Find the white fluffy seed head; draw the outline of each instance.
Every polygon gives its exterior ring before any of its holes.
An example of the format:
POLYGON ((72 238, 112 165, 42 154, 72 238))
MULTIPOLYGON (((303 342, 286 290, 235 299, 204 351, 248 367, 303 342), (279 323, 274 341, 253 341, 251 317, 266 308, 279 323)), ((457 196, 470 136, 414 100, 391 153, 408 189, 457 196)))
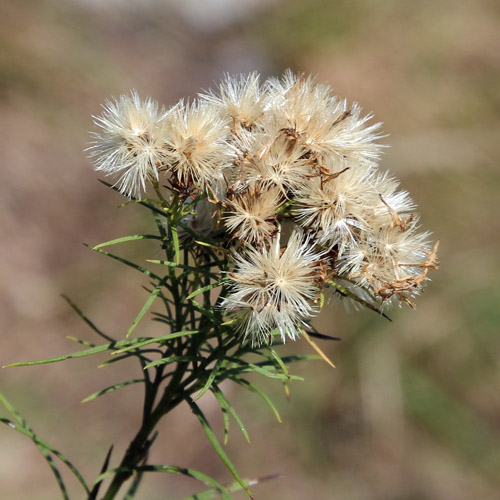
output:
POLYGON ((241 129, 250 130, 259 123, 264 114, 265 94, 260 84, 260 76, 255 72, 248 75, 241 75, 234 77, 227 74, 224 80, 220 85, 218 94, 210 93, 201 95, 200 98, 219 109, 222 115, 229 117, 236 132, 241 129))
POLYGON ((268 190, 262 190, 254 187, 250 187, 235 197, 234 199, 227 202, 228 207, 225 221, 225 225, 228 231, 239 239, 256 246, 260 246, 272 236, 277 230, 276 219, 276 215, 282 200, 281 192, 276 188, 272 188, 268 190))
POLYGON ((185 105, 182 101, 169 113, 166 123, 166 144, 168 155, 168 159, 179 181, 186 183, 194 183, 200 185, 205 182, 210 183, 218 182, 222 178, 224 171, 231 163, 234 154, 226 142, 230 131, 227 120, 221 117, 216 107, 205 103, 194 103, 185 105))
POLYGON ((116 184, 121 192, 127 196, 139 197, 146 188, 146 182, 151 178, 158 180, 158 172, 160 168, 165 167, 167 160, 167 151, 165 145, 165 123, 166 112, 152 99, 141 100, 136 92, 132 91, 129 96, 123 95, 116 99, 106 101, 103 112, 100 116, 94 117, 94 122, 100 130, 92 134, 93 138, 92 144, 88 149, 96 170, 101 171, 106 175, 118 177, 116 184))
POLYGON ((360 106, 335 96, 330 86, 317 83, 315 79, 287 71, 281 79, 271 78, 261 85, 258 74, 225 78, 216 92, 208 92, 189 105, 182 101, 166 112, 150 99, 141 100, 135 92, 106 103, 103 114, 94 120, 99 129, 89 152, 97 170, 117 177, 116 185, 124 195, 138 197, 151 180, 159 189, 167 186, 179 194, 179 201, 192 209, 181 221, 190 230, 180 231, 186 239, 198 235, 209 238, 212 234, 237 248, 229 295, 222 303, 223 310, 239 317, 241 333, 255 344, 266 343, 274 329, 284 338, 295 338, 303 323, 316 314, 315 298, 330 278, 348 280, 373 298, 388 302, 395 298, 410 303, 427 279, 427 269, 437 268, 436 249, 430 250, 427 233, 418 233, 414 203, 397 181, 377 169, 381 150, 379 124, 370 124, 371 115, 363 115, 360 106), (292 234, 287 243, 279 234, 280 227, 289 228, 292 234))
POLYGON ((222 303, 222 308, 229 312, 237 312, 241 319, 240 328, 244 338, 250 338, 253 343, 258 345, 269 341, 272 331, 278 329, 283 341, 287 338, 295 338, 303 321, 314 316, 317 310, 313 303, 319 290, 314 279, 318 269, 320 257, 308 238, 304 238, 302 232, 296 231, 290 237, 285 249, 281 250, 279 235, 274 238, 269 248, 260 248, 248 247, 246 251, 235 255, 236 269, 230 276, 231 282, 231 292, 222 303))

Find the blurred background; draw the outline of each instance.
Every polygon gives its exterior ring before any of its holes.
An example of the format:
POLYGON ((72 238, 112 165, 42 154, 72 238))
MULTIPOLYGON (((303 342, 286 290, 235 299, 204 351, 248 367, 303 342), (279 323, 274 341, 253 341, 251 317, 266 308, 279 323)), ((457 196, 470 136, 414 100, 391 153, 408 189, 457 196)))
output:
MULTIPOLYGON (((285 68, 316 74, 320 81, 330 83, 338 95, 357 101, 384 124, 386 150, 381 166, 397 176, 419 205, 423 226, 440 239, 440 271, 431 273, 432 281, 412 312, 408 307, 392 312, 392 324, 367 311, 349 313, 334 303, 326 308, 316 325, 325 333, 342 337, 342 342, 321 345, 336 363, 335 371, 322 362, 297 364, 292 371, 306 379, 291 386, 291 400, 287 402, 280 384, 262 384, 276 401, 284 422, 280 424, 260 401, 228 385, 225 389, 247 426, 253 443, 247 445, 234 424, 227 450, 243 477, 283 475, 253 488, 256 499, 415 500, 500 499, 500 296, 499 277, 500 99, 500 4, 493 0, 378 0, 181 0, 37 0, 1 0, 0 31, 0 227, 2 242, 0 246, 0 364, 58 355, 78 349, 65 335, 97 341, 59 295, 66 292, 104 331, 121 338, 145 300, 139 275, 86 249, 81 242, 94 243, 144 231, 147 214, 135 206, 116 210, 122 199, 98 183, 85 152, 93 120, 105 99, 134 89, 168 106, 211 87, 226 73, 259 71, 263 77, 281 74, 285 68)), ((98 389, 135 376, 137 366, 95 368, 104 358, 89 357, 57 364, 0 371, 0 389, 42 437, 68 456, 90 481, 97 475, 111 442, 115 444, 115 464, 139 425, 142 391, 134 386, 81 405, 80 400, 98 389)), ((29 440, 3 426, 0 430, 0 499, 59 499, 58 487, 44 459, 29 440)), ((180 408, 162 422, 150 462, 194 467, 224 482, 232 481, 188 410, 180 408)), ((138 500, 178 499, 204 489, 196 481, 153 473, 143 482, 138 500)), ((220 436, 222 419, 217 405, 206 396, 203 406, 220 436)), ((300 341, 282 348, 281 353, 310 353, 309 344, 300 341)), ((65 474, 73 498, 84 498, 74 480, 65 474)), ((142 322, 141 335, 158 332, 152 322, 142 322)), ((143 247, 131 244, 128 255, 144 256, 143 247)))

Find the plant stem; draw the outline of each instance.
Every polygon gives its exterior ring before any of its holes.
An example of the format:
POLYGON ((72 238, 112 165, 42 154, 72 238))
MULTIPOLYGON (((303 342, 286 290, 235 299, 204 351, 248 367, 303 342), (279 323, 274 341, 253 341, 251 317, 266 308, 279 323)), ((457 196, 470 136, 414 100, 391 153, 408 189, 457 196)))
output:
POLYGON ((104 500, 113 500, 124 482, 130 478, 134 470, 144 458, 149 448, 149 438, 161 418, 183 401, 183 389, 181 382, 186 369, 185 363, 179 363, 175 372, 161 399, 155 409, 144 419, 141 427, 134 439, 131 442, 118 468, 124 470, 116 473, 104 497, 104 500))

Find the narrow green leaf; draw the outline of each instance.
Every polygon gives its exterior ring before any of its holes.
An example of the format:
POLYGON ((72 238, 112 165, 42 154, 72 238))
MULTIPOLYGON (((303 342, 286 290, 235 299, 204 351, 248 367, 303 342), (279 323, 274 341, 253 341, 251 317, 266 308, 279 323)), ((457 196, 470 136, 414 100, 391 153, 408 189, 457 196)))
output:
POLYGON ((119 238, 105 242, 92 246, 92 249, 95 250, 108 246, 110 246, 121 243, 130 241, 134 241, 146 239, 150 239, 161 240, 161 236, 153 235, 145 234, 147 235, 133 235, 119 238))
POLYGON ((96 392, 89 396, 85 398, 81 401, 83 403, 88 402, 100 396, 119 389, 126 386, 138 383, 144 382, 144 379, 136 379, 128 381, 121 383, 119 383, 96 392))
POLYGON ((253 384, 244 379, 238 377, 230 376, 229 378, 239 384, 251 391, 257 393, 265 402, 273 412, 278 422, 282 423, 282 421, 278 411, 275 406, 266 394, 253 384))
POLYGON ((162 212, 158 213, 156 210, 151 212, 155 220, 156 225, 159 233, 163 242, 167 240, 167 235, 164 223, 162 221, 159 215, 165 216, 166 214, 162 212))
POLYGON ((162 343, 168 340, 181 337, 183 336, 192 335, 199 333, 199 330, 188 330, 184 331, 176 332, 159 337, 146 339, 138 339, 138 342, 134 343, 134 345, 128 346, 117 350, 112 353, 113 355, 118 354, 145 346, 154 343, 162 343))
MULTIPOLYGON (((102 467, 100 472, 101 474, 105 472, 108 468, 114 446, 112 444, 110 448, 111 449, 109 449, 102 467)), ((88 500, 96 500, 98 494, 101 486, 102 486, 102 482, 99 482, 94 484, 91 492, 89 496, 88 500)))
POLYGON ((123 500, 131 500, 135 498, 135 495, 141 483, 144 476, 144 472, 138 472, 132 476, 132 481, 128 490, 123 500))
POLYGON ((144 370, 154 367, 175 362, 188 362, 201 361, 205 359, 200 356, 171 356, 167 357, 153 361, 145 366, 144 370))
POLYGON ((229 420, 228 411, 224 400, 225 398, 220 399, 218 394, 212 388, 212 389, 211 389, 219 404, 222 413, 224 429, 224 442, 223 440, 224 445, 226 445, 228 441, 229 427, 229 420))
MULTIPOLYGON (((125 206, 133 203, 137 203, 141 205, 146 207, 154 213, 156 213, 164 217, 167 215, 165 212, 159 209, 152 204, 145 200, 135 198, 131 197, 128 202, 121 206, 125 206)), ((99 182, 113 190, 123 195, 117 187, 101 179, 98 179, 99 182)))
POLYGON ((96 249, 89 245, 84 245, 88 248, 96 252, 109 257, 137 270, 143 274, 157 281, 161 281, 161 278, 147 269, 128 260, 113 254, 100 249, 96 249))
POLYGON ((275 367, 275 363, 271 361, 256 364, 244 361, 238 358, 228 356, 226 359, 233 362, 239 366, 224 373, 224 375, 235 375, 240 373, 255 372, 263 375, 268 378, 283 380, 302 380, 302 378, 294 375, 285 375, 281 373, 276 373, 269 370, 276 368, 275 367))
MULTIPOLYGON (((64 499, 68 499, 69 497, 60 473, 49 452, 42 446, 35 442, 35 444, 51 468, 54 474, 62 495, 64 499)), ((0 392, 0 401, 6 409, 14 418, 19 424, 23 428, 35 435, 33 431, 22 416, 17 412, 4 396, 0 392)), ((12 429, 16 429, 16 424, 6 419, 2 421, 12 429)))
POLYGON ((208 309, 204 307, 199 303, 193 299, 190 299, 195 308, 199 310, 201 313, 212 321, 212 323, 217 323, 218 321, 214 314, 208 309))
POLYGON ((147 300, 127 331, 126 338, 128 338, 149 309, 163 287, 165 282, 168 278, 167 276, 163 277, 158 284, 152 292, 147 300))
POLYGON ((293 380, 289 373, 288 369, 286 365, 281 358, 271 346, 268 346, 269 351, 271 354, 277 365, 277 368, 281 370, 283 374, 286 378, 283 382, 285 394, 288 400, 290 397, 290 393, 287 381, 293 380))
POLYGON ((71 300, 66 295, 62 294, 62 297, 68 304, 80 317, 95 333, 109 341, 113 341, 116 340, 107 335, 98 328, 71 300))
POLYGON ((4 366, 6 368, 35 365, 52 363, 62 361, 69 359, 82 357, 99 353, 107 350, 111 350, 125 346, 130 346, 145 340, 142 338, 137 338, 128 340, 116 341, 107 344, 96 346, 92 348, 61 356, 41 360, 22 362, 14 363, 4 366))
POLYGON ((222 285, 222 280, 219 280, 218 282, 211 284, 196 290, 190 294, 188 295, 186 299, 189 300, 198 295, 205 292, 218 287, 222 285))
POLYGON ((220 276, 213 273, 207 271, 207 266, 194 267, 184 264, 182 264, 166 260, 155 260, 147 259, 147 262, 154 264, 157 264, 169 267, 173 267, 181 269, 195 273, 202 273, 205 275, 212 277, 216 279, 220 279, 220 276))
POLYGON ((105 473, 99 475, 96 479, 94 484, 95 484, 112 475, 123 472, 163 472, 173 474, 182 474, 198 480, 206 484, 215 488, 221 496, 222 500, 231 500, 226 488, 216 480, 207 475, 196 470, 176 466, 162 465, 142 465, 131 469, 124 467, 120 467, 106 471, 105 473))
POLYGON ((178 234, 177 229, 173 224, 170 228, 172 236, 173 244, 174 244, 175 260, 176 264, 180 264, 180 249, 179 238, 178 234))
POLYGON ((71 336, 66 336, 67 339, 77 343, 86 347, 87 347, 91 348, 96 346, 96 344, 76 338, 71 336))
POLYGON ((69 500, 69 495, 67 491, 61 475, 51 455, 41 446, 37 445, 38 448, 47 461, 53 472, 64 500, 69 500))
POLYGON ((220 367, 224 361, 224 359, 219 359, 216 363, 214 367, 211 369, 208 377, 203 387, 199 393, 198 393, 194 399, 194 401, 196 401, 200 399, 210 388, 217 375, 220 368, 220 367))
POLYGON ((214 449, 221 459, 227 468, 242 487, 251 499, 253 499, 252 494, 246 484, 237 472, 234 466, 227 455, 222 448, 215 434, 211 428, 204 414, 195 402, 188 396, 186 400, 194 414, 197 416, 203 429, 214 449))
POLYGON ((0 422, 5 424, 12 429, 28 437, 38 446, 43 448, 48 451, 52 453, 64 463, 71 471, 82 485, 88 495, 90 491, 83 478, 79 472, 67 458, 61 453, 36 436, 33 431, 30 430, 17 425, 7 419, 0 418, 0 422))
POLYGON ((385 314, 382 310, 378 308, 366 300, 362 298, 357 295, 352 291, 338 283, 332 280, 327 283, 337 290, 340 294, 353 300, 361 304, 380 315, 386 319, 392 322, 391 318, 385 314))
POLYGON ((4 394, 0 393, 0 402, 6 409, 15 419, 18 423, 24 427, 26 425, 25 421, 9 402, 3 395, 4 394))
POLYGON ((271 346, 268 346, 268 349, 271 354, 273 358, 276 362, 278 366, 282 371, 283 375, 285 375, 287 379, 290 379, 290 375, 286 365, 281 358, 271 346))
MULTIPOLYGON (((213 386, 211 390, 218 401, 220 406, 226 410, 233 418, 240 429, 247 442, 250 443, 250 439, 247 431, 242 421, 232 406, 218 386, 213 386)), ((228 441, 225 439, 226 443, 228 441)))
MULTIPOLYGON (((211 489, 191 496, 184 499, 185 500, 211 500, 217 497, 219 493, 216 489, 211 489)), ((277 474, 268 476, 254 479, 245 480, 246 484, 250 486, 258 485, 266 481, 280 478, 284 476, 277 474)), ((238 482, 234 482, 229 486, 226 487, 227 491, 232 493, 240 491, 242 488, 238 482)))

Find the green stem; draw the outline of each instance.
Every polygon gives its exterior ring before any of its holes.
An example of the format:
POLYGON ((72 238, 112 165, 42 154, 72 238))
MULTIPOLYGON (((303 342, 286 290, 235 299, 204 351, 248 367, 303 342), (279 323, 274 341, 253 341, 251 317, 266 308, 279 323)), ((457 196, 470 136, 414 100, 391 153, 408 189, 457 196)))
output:
POLYGON ((186 369, 185 363, 179 363, 173 377, 172 378, 156 408, 147 417, 143 422, 141 427, 134 439, 131 442, 119 466, 126 470, 116 473, 104 497, 104 500, 110 500, 114 499, 121 487, 131 476, 133 472, 145 457, 150 444, 149 439, 160 419, 184 400, 183 389, 181 382, 186 369))

